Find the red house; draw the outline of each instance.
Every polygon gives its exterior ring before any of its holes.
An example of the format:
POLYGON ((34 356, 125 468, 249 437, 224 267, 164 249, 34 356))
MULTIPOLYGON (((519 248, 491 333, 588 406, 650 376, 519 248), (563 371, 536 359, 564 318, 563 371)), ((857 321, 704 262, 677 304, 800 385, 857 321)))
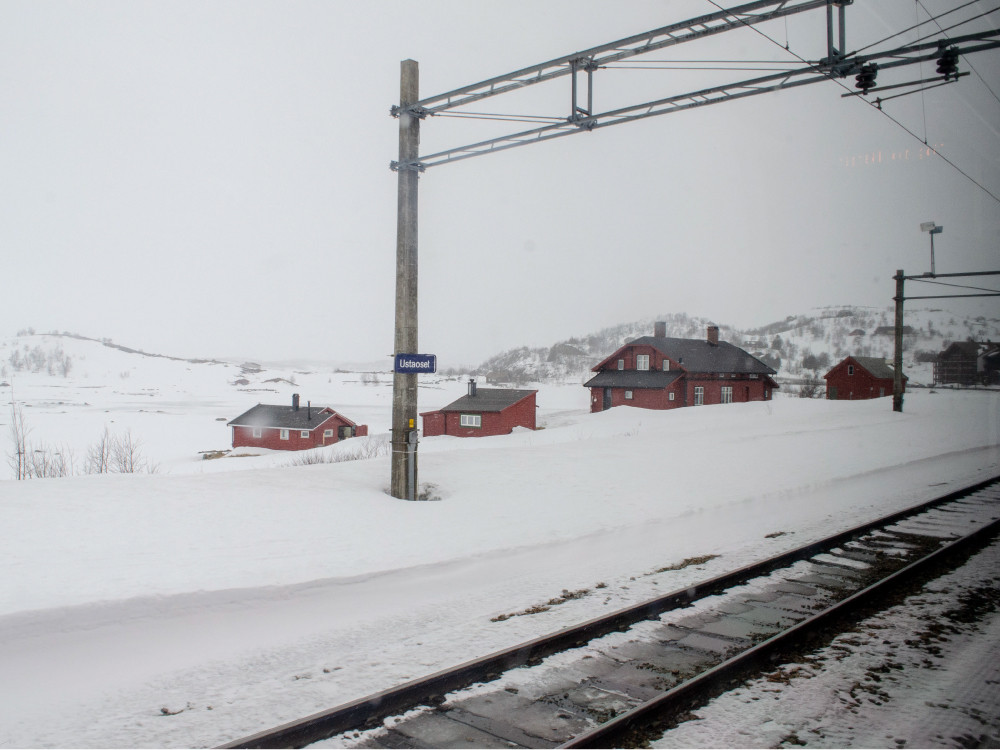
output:
POLYGON ((232 447, 252 447, 276 450, 304 450, 332 444, 344 439, 368 434, 368 425, 359 425, 328 407, 312 408, 310 403, 305 409, 300 408, 299 394, 293 394, 291 406, 259 404, 227 424, 233 429, 232 447))
POLYGON ((468 394, 439 410, 420 414, 423 421, 423 432, 425 436, 450 435, 462 437, 477 437, 508 434, 517 426, 536 429, 536 390, 526 390, 487 388, 478 388, 474 380, 469 380, 468 394))
MULTIPOLYGON (((881 358, 848 356, 823 376, 827 381, 827 400, 859 400, 876 398, 893 395, 894 382, 894 369, 881 358)), ((903 387, 904 393, 907 378, 903 375, 903 387)))
POLYGON ((666 409, 713 404, 770 400, 774 389, 779 387, 772 377, 777 372, 742 349, 718 339, 718 326, 709 326, 705 340, 666 338, 666 323, 656 322, 653 335, 639 338, 626 344, 592 369, 598 374, 583 385, 591 390, 591 412, 598 412, 622 405, 651 409, 666 409))

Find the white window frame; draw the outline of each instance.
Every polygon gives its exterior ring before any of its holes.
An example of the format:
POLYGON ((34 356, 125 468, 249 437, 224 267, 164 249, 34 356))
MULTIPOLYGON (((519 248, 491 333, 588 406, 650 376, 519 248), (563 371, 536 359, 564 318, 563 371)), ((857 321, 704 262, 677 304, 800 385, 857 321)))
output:
POLYGON ((624 394, 624 398, 627 400, 632 400, 633 398, 633 391, 631 390, 625 390, 624 394))
POLYGON ((669 371, 670 369, 670 364, 669 359, 665 358, 662 363, 662 371, 669 371))
POLYGON ((258 427, 252 427, 252 437, 258 439, 262 437, 262 428, 258 427))
POLYGON ((647 354, 637 354, 636 357, 636 370, 643 371, 648 371, 650 363, 650 356, 647 354))
POLYGON ((674 401, 676 393, 671 391, 669 394, 668 399, 670 401, 674 401))
POLYGON ((725 404, 729 403, 733 403, 733 386, 722 386, 720 398, 721 398, 721 403, 725 404))
POLYGON ((481 425, 482 418, 481 414, 460 414, 460 426, 466 428, 481 428, 482 424, 481 425))
POLYGON ((289 438, 289 430, 287 429, 280 429, 279 435, 279 439, 282 440, 288 440, 289 438))
POLYGON ((621 371, 625 369, 625 360, 623 359, 618 359, 617 364, 617 369, 621 371))
POLYGON ((694 386, 694 406, 704 405, 704 386, 694 386))
POLYGON ((301 430, 300 433, 300 438, 304 439, 308 439, 310 435, 310 431, 308 430, 301 430))
POLYGON ((848 366, 848 375, 853 377, 854 373, 854 365, 850 364, 848 366))
POLYGON ((325 429, 324 432, 323 436, 324 438, 328 438, 333 437, 334 433, 335 432, 331 429, 325 429))

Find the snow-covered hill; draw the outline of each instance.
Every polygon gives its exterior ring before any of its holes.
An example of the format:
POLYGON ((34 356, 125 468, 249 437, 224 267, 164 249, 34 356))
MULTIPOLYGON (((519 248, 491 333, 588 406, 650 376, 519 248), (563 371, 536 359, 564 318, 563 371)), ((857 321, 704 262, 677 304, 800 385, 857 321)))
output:
MULTIPOLYGON (((475 373, 500 381, 523 383, 550 380, 580 382, 590 377, 590 368, 629 340, 652 334, 654 320, 666 322, 668 337, 703 338, 710 323, 719 325, 721 339, 742 347, 778 370, 778 381, 788 383, 821 377, 832 365, 849 355, 893 359, 894 308, 839 306, 817 309, 757 328, 745 328, 675 313, 607 328, 591 334, 565 339, 547 347, 513 349, 494 356, 477 367, 475 373)), ((931 385, 933 378, 933 358, 953 341, 1000 341, 1000 318, 968 318, 935 308, 915 308, 906 312, 904 332, 904 370, 913 385, 931 385)))

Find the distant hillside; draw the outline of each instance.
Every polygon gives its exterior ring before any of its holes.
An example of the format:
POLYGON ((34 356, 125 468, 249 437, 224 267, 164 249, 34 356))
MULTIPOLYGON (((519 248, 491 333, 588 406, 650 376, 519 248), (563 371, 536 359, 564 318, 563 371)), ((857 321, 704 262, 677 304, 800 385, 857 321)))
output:
MULTIPOLYGON (((721 339, 745 349, 777 370, 779 381, 790 383, 819 378, 834 364, 849 355, 892 359, 894 311, 891 306, 884 308, 841 306, 817 309, 760 327, 742 328, 680 313, 674 313, 606 328, 590 335, 559 341, 548 347, 511 349, 488 359, 473 372, 492 381, 520 384, 553 380, 579 382, 590 377, 590 369, 628 341, 652 333, 654 321, 665 321, 668 337, 702 338, 711 323, 719 325, 721 339)), ((904 333, 904 370, 913 384, 931 384, 933 358, 952 342, 969 340, 1000 341, 1000 319, 980 317, 969 319, 941 310, 914 310, 907 312, 904 333)))

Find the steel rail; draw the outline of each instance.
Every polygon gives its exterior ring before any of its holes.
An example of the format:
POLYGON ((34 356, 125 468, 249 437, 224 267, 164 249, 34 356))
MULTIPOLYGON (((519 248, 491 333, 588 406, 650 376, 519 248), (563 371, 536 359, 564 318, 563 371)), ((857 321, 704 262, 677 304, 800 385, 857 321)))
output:
POLYGON ((594 748, 621 747, 624 737, 644 731, 661 716, 682 707, 687 710, 722 692, 717 686, 728 683, 750 669, 760 670, 773 666, 775 656, 783 650, 792 649, 818 630, 844 618, 916 577, 928 569, 955 554, 997 534, 1000 529, 1000 520, 995 520, 963 537, 952 541, 880 580, 739 654, 666 691, 661 695, 614 718, 560 746, 564 748, 594 748))
POLYGON ((350 730, 373 728, 384 719, 423 704, 436 704, 447 693, 480 682, 493 680, 506 671, 522 666, 534 664, 555 653, 584 645, 593 639, 618 631, 622 631, 639 622, 654 619, 665 612, 687 606, 696 601, 840 545, 858 536, 968 495, 999 481, 1000 476, 996 476, 859 525, 814 542, 667 594, 464 663, 400 685, 219 746, 223 748, 253 748, 302 747, 350 730))

